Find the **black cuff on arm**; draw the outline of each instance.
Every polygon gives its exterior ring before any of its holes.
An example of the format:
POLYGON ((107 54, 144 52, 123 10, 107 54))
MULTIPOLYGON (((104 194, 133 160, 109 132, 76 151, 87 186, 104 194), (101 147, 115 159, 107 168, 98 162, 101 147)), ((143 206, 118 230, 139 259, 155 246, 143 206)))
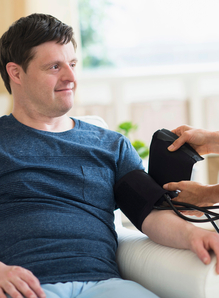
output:
POLYGON ((141 170, 135 170, 130 172, 124 176, 115 184, 114 188, 114 192, 117 205, 135 226, 135 227, 141 231, 141 227, 144 220, 147 216, 152 210, 154 205, 159 201, 160 205, 164 199, 163 195, 168 192, 155 182, 145 171, 141 170))

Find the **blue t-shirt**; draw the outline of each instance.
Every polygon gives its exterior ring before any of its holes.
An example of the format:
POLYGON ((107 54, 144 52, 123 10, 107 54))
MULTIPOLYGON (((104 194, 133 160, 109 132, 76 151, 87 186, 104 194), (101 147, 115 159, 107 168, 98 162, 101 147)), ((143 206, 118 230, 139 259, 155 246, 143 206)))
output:
POLYGON ((0 261, 8 265, 18 265, 30 270, 38 277, 41 283, 51 283, 73 281, 84 281, 101 280, 119 276, 115 258, 117 246, 117 236, 113 226, 115 203, 113 188, 115 182, 128 172, 137 169, 143 169, 141 160, 127 138, 118 133, 105 129, 74 119, 75 127, 69 131, 57 133, 37 130, 22 124, 15 119, 12 115, 0 117, 0 257, 0 261))

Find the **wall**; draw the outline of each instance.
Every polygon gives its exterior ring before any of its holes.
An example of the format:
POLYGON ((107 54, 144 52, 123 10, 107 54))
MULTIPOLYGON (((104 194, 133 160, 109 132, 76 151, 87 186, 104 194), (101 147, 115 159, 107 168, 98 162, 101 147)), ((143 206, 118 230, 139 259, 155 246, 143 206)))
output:
MULTIPOLYGON (((6 31, 11 24, 13 22, 21 16, 23 15, 23 12, 25 8, 25 0, 0 0, 0 8, 1 6, 0 13, 0 36, 6 31)), ((0 79, 0 115, 6 114, 10 113, 10 112, 12 108, 12 99, 8 94, 4 86, 2 79, 0 79)))

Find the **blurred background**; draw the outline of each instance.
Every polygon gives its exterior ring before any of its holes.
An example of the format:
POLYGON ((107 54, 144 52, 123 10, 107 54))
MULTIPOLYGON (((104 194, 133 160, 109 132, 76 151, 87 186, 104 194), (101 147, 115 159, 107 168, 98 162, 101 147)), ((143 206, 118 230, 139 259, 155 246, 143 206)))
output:
MULTIPOLYGON (((218 0, 88 0, 0 0, 0 35, 4 33, 12 22, 23 16, 36 12, 51 14, 73 27, 78 45, 77 52, 79 63, 77 71, 79 83, 74 107, 69 114, 73 116, 86 115, 97 115, 103 118, 108 124, 110 129, 116 130, 119 124, 127 120, 138 125, 138 129, 133 133, 133 138, 141 139, 149 145, 153 133, 158 129, 163 128, 172 129, 182 124, 186 124, 213 130, 219 130, 219 20, 218 16, 219 6, 218 0)), ((214 155, 209 155, 195 168, 195 180, 205 183, 213 184, 218 182, 219 158, 214 155)), ((12 99, 7 93, 2 81, 0 81, 0 115, 10 114, 13 104, 12 99)))

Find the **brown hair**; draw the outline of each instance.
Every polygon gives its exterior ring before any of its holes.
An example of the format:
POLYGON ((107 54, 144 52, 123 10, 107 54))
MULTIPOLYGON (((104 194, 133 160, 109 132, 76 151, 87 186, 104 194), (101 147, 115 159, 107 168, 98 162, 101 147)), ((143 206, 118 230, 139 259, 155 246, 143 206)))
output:
POLYGON ((34 56, 33 48, 39 45, 48 41, 55 41, 61 44, 66 44, 71 41, 76 51, 77 45, 74 36, 73 29, 56 18, 50 15, 42 14, 33 14, 21 18, 11 25, 8 30, 2 36, 0 40, 0 72, 6 88, 11 95, 10 79, 6 70, 6 66, 8 62, 13 62, 21 66, 26 73, 29 63, 34 56))

